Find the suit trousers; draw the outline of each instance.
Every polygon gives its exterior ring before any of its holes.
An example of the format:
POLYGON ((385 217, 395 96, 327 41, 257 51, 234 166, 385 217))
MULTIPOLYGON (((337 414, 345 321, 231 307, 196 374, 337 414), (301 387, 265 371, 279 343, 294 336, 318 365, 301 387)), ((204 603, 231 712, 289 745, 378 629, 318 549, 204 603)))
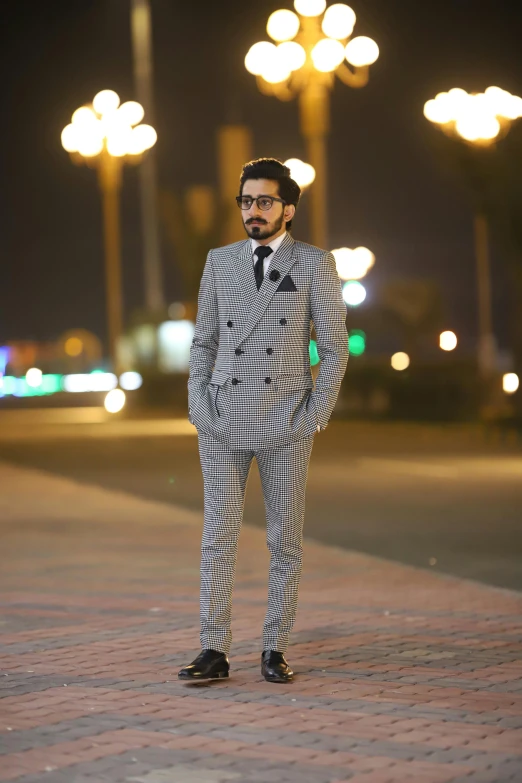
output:
POLYGON ((307 476, 314 435, 282 446, 249 450, 231 448, 211 435, 198 433, 199 449, 204 485, 204 527, 202 540, 200 608, 201 630, 201 647, 229 653, 232 641, 231 626, 232 599, 239 535, 243 517, 245 491, 252 460, 256 458, 261 480, 265 506, 267 527, 267 544, 270 554, 268 593, 268 606, 263 628, 262 648, 284 653, 288 646, 290 633, 295 620, 302 567, 302 546, 307 476))

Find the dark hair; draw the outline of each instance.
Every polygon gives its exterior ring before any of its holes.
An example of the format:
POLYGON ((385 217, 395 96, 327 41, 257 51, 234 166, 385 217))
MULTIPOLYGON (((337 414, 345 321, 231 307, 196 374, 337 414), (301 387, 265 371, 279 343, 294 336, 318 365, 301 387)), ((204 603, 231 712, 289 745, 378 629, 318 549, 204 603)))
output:
MULTIPOLYGON (((242 194, 243 186, 246 180, 255 179, 264 179, 276 181, 278 184, 278 193, 285 203, 297 207, 301 194, 301 190, 299 186, 291 176, 290 169, 279 160, 274 158, 260 158, 249 162, 244 165, 242 171, 240 179, 240 195, 242 194)), ((287 230, 290 230, 292 225, 292 219, 286 223, 287 230)))

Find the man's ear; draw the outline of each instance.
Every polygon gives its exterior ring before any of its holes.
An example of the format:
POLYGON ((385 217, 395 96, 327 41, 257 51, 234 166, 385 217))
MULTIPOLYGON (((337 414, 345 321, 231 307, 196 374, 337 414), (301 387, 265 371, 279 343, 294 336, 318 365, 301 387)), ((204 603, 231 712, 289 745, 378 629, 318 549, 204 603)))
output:
POLYGON ((294 217, 296 212, 296 208, 295 205, 285 205, 284 210, 284 218, 285 222, 287 222, 291 221, 294 217))

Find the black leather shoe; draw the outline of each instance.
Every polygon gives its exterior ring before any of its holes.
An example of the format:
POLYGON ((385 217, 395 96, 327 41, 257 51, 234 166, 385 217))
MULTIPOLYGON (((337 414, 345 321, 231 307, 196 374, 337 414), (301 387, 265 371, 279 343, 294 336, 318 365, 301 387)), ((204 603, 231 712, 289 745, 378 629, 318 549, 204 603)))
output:
POLYGON ((290 668, 283 654, 276 651, 266 650, 262 652, 261 665, 261 672, 266 681, 284 683, 293 681, 294 673, 290 668))
POLYGON ((210 649, 203 649, 192 663, 182 668, 178 674, 178 679, 192 682, 229 678, 229 661, 227 655, 224 653, 210 649))

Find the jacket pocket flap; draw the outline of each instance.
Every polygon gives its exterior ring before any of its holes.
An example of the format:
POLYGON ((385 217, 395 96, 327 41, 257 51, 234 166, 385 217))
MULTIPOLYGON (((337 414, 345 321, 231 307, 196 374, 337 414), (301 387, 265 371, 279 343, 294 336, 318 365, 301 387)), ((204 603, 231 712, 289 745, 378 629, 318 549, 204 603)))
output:
POLYGON ((215 370, 211 377, 210 384, 221 386, 225 384, 229 377, 228 373, 223 371, 215 370))
POLYGON ((311 375, 302 375, 298 376, 280 376, 276 378, 276 383, 278 391, 289 391, 311 389, 313 388, 313 381, 311 375))

